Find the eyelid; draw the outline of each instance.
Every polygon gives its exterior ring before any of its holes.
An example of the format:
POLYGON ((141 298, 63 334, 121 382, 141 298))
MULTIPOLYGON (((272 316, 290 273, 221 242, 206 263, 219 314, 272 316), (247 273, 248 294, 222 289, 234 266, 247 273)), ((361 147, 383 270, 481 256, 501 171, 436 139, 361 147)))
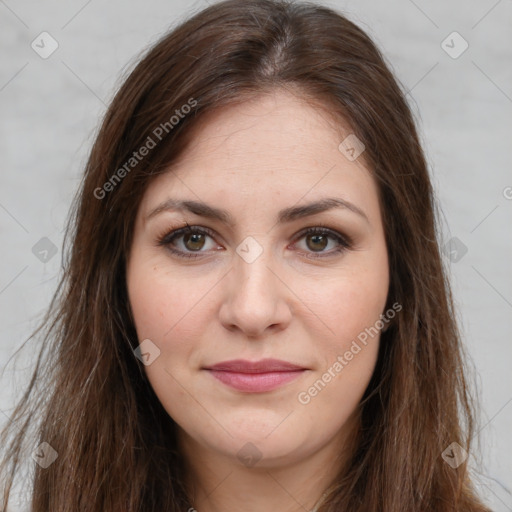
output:
POLYGON ((316 222, 314 225, 303 229, 296 234, 294 239, 295 241, 312 232, 318 231, 320 234, 324 234, 329 235, 333 238, 338 239, 338 238, 342 241, 348 246, 352 246, 354 243, 352 237, 333 228, 328 225, 316 222))

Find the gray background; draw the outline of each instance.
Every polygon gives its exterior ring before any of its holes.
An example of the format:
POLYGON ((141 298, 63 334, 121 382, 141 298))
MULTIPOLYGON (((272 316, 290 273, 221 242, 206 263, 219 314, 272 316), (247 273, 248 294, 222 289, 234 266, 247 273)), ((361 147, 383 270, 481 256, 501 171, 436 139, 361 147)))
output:
MULTIPOLYGON (((325 2, 344 12, 371 35, 383 51, 402 84, 409 91, 408 98, 418 122, 442 210, 443 240, 458 239, 450 248, 459 251, 446 258, 451 274, 465 343, 474 363, 482 409, 480 430, 482 465, 473 464, 479 491, 495 511, 512 511, 512 391, 511 364, 512 293, 510 263, 512 240, 509 229, 512 219, 511 127, 512 111, 512 0, 483 0, 478 2, 405 0, 390 2, 363 0, 325 2), (464 42, 453 31, 457 32, 470 46, 460 55, 464 42)), ((34 329, 44 313, 59 276, 64 223, 101 116, 121 81, 121 73, 145 48, 186 15, 207 5, 206 0, 190 3, 172 0, 125 1, 77 0, 70 1, 0 0, 0 98, 1 114, 0 159, 0 227, 2 264, 0 271, 0 361, 1 367, 34 329), (30 45, 45 30, 58 42, 58 50, 43 60, 30 45), (46 255, 37 251, 49 246, 46 236, 57 251, 46 255)), ((19 363, 17 373, 7 370, 0 385, 0 422, 4 423, 13 405, 14 392, 21 389, 31 366, 19 363)), ((36 353, 36 341, 29 341, 28 352, 36 353)))

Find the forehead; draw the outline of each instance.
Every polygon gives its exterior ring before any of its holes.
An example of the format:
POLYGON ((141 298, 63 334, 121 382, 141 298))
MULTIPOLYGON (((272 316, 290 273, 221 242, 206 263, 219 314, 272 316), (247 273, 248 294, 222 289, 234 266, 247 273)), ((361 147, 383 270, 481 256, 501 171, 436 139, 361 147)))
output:
POLYGON ((236 167, 240 160, 247 162, 247 157, 256 157, 258 161, 270 162, 278 156, 280 165, 284 160, 294 163, 308 153, 321 163, 330 155, 328 149, 337 149, 339 144, 350 132, 348 125, 342 120, 336 120, 323 108, 292 93, 282 90, 275 90, 258 96, 238 104, 229 105, 205 114, 195 128, 189 147, 180 160, 186 159, 188 162, 207 157, 224 160, 227 168, 236 167))
POLYGON ((335 124, 331 116, 294 95, 282 91, 263 95, 237 105, 232 105, 207 114, 195 128, 190 144, 181 156, 166 173, 155 178, 148 188, 142 205, 145 211, 171 195, 209 202, 225 203, 258 206, 258 201, 265 200, 267 209, 270 202, 296 202, 303 198, 309 201, 336 193, 351 201, 366 204, 377 199, 376 185, 370 171, 364 166, 362 158, 351 161, 339 149, 340 144, 351 132, 345 123, 335 124))

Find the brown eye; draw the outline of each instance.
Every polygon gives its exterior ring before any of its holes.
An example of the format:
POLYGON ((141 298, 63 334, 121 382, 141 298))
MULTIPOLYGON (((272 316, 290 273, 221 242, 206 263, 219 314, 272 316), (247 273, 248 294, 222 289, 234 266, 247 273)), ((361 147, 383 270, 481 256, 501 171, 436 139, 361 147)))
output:
POLYGON ((298 241, 305 239, 305 249, 306 257, 311 258, 316 258, 329 257, 343 252, 353 246, 350 238, 330 229, 321 227, 314 227, 307 230, 300 235, 299 234, 298 241), (332 241, 334 247, 330 250, 326 250, 326 249, 332 241))
POLYGON ((312 234, 314 235, 309 235, 305 238, 309 241, 305 244, 307 244, 308 248, 314 251, 320 251, 324 250, 328 243, 328 236, 321 234, 312 234))
MULTIPOLYGON (((170 251, 178 256, 186 258, 195 258, 200 257, 211 250, 220 250, 213 245, 214 238, 214 234, 211 230, 201 227, 186 226, 188 227, 172 231, 158 238, 157 245, 164 246, 170 251), (212 240, 208 248, 208 239, 212 240)), ((304 252, 307 258, 316 258, 329 257, 343 252, 352 247, 352 242, 349 237, 327 228, 319 227, 314 227, 306 230, 298 236, 296 244, 304 239, 306 247, 301 249, 300 252, 304 252), (330 250, 326 250, 332 242, 333 246, 330 250)))
POLYGON ((175 255, 186 258, 193 258, 200 257, 209 250, 216 248, 213 242, 213 232, 206 228, 195 227, 187 226, 187 227, 172 231, 163 236, 159 237, 157 241, 157 245, 164 246, 175 255), (208 239, 210 239, 210 246, 208 246, 208 239))
POLYGON ((197 251, 202 249, 205 243, 205 235, 201 233, 192 233, 183 235, 183 243, 185 247, 189 250, 193 251, 197 251))

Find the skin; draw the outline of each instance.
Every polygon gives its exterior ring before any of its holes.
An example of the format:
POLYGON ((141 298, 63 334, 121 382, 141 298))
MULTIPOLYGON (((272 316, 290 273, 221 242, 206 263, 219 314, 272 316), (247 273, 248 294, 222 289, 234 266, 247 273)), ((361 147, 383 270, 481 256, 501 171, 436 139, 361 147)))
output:
POLYGON ((213 113, 202 123, 182 158, 168 172, 153 179, 139 207, 127 269, 128 294, 140 342, 148 338, 161 352, 144 370, 160 402, 179 426, 179 441, 188 465, 187 482, 198 512, 224 511, 311 510, 348 455, 358 424, 358 406, 375 368, 380 336, 375 336, 306 405, 298 400, 299 393, 308 390, 349 349, 353 340, 383 314, 389 287, 388 258, 376 183, 360 158, 350 162, 337 147, 350 130, 334 126, 325 113, 287 91, 277 91, 213 113), (203 367, 231 359, 259 360, 265 358, 283 359, 307 368, 298 378, 270 392, 251 393, 238 391, 217 380, 203 367), (228 210, 234 220, 234 227, 188 212, 170 210, 145 218, 163 201, 170 198, 195 200, 228 210), (346 208, 337 208, 278 225, 278 211, 328 197, 342 198, 361 209, 368 219, 346 208), (157 242, 159 237, 186 224, 210 228, 214 234, 189 240, 183 235, 170 244, 178 251, 200 255, 195 259, 179 258, 157 242), (335 254, 336 239, 299 235, 302 229, 322 225, 353 239, 353 246, 335 254), (250 235, 263 251, 250 263, 237 253, 237 247, 250 235), (242 458, 239 451, 253 453, 253 463, 242 458))

